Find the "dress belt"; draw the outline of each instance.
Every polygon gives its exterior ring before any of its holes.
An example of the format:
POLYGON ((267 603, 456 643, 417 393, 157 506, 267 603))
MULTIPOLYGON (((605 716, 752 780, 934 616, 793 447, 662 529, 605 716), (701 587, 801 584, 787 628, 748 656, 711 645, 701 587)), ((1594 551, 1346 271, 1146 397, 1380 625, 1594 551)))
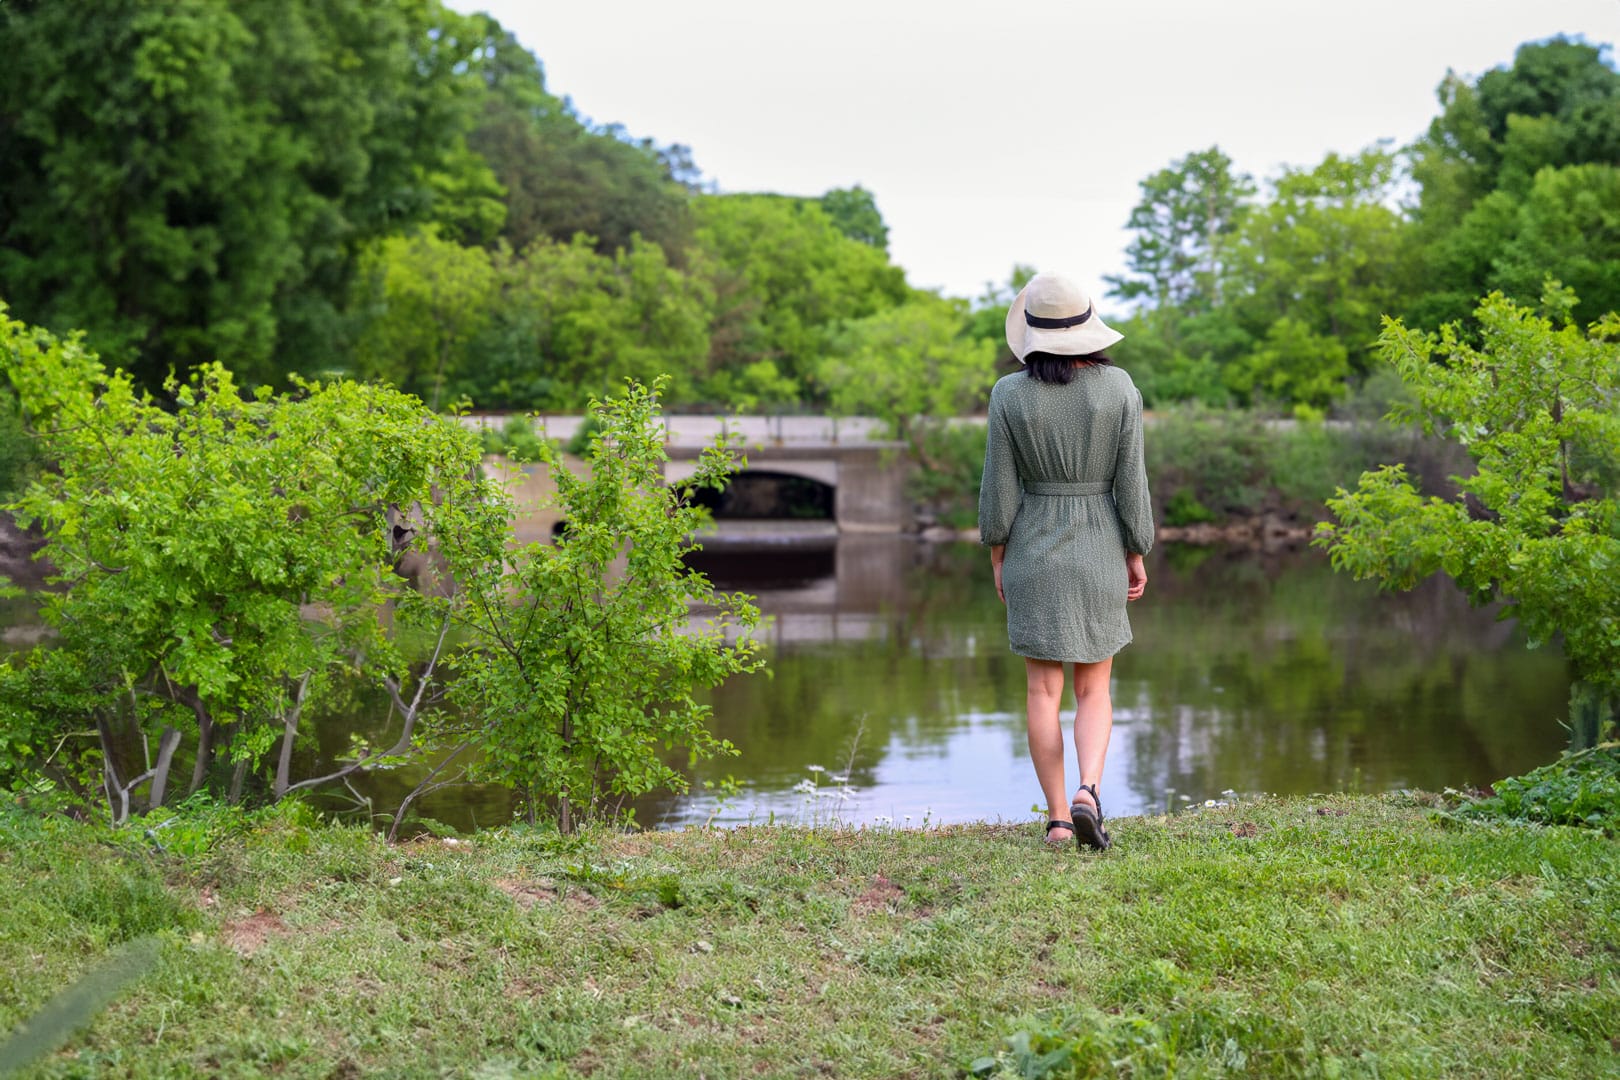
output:
POLYGON ((1085 496, 1111 493, 1114 485, 1112 480, 1102 481, 1072 482, 1054 481, 1027 481, 1022 485, 1026 494, 1053 496, 1085 496))

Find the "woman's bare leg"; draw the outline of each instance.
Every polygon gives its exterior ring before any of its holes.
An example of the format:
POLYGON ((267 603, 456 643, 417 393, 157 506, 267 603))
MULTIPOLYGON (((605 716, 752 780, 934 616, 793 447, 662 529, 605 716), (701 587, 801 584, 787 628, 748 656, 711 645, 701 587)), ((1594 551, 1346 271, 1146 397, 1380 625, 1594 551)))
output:
MULTIPOLYGON (((1112 657, 1096 663, 1077 663, 1073 665, 1076 702, 1074 737, 1080 769, 1080 784, 1096 786, 1101 780, 1112 727, 1112 713, 1110 687, 1112 657)), ((1075 802, 1095 808, 1095 802, 1089 792, 1077 792, 1075 802)))
MULTIPOLYGON (((1069 820, 1069 804, 1066 798, 1065 757, 1060 718, 1060 707, 1064 684, 1064 666, 1059 662, 1026 658, 1028 742, 1031 756, 1047 805, 1048 820, 1069 820)), ((1072 830, 1054 829, 1047 836, 1054 842, 1072 840, 1072 830)))

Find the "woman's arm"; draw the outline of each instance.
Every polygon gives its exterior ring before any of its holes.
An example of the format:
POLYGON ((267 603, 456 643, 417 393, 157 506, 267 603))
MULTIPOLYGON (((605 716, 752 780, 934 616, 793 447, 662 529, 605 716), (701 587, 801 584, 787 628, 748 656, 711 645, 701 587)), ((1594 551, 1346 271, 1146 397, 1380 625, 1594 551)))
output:
POLYGON ((1126 551, 1145 556, 1151 551, 1156 536, 1145 465, 1142 424, 1142 403, 1140 394, 1133 389, 1122 423, 1115 470, 1113 494, 1123 533, 1126 551))
POLYGON ((1006 545, 1022 498, 1022 488, 1018 478, 1011 437, 1004 409, 994 389, 990 399, 986 430, 986 446, 979 502, 979 521, 981 545, 993 547, 1006 545))
POLYGON ((1005 605, 1005 597, 1002 578, 1003 565, 1005 556, 1005 544, 991 546, 991 561, 995 586, 1001 602, 1005 605))

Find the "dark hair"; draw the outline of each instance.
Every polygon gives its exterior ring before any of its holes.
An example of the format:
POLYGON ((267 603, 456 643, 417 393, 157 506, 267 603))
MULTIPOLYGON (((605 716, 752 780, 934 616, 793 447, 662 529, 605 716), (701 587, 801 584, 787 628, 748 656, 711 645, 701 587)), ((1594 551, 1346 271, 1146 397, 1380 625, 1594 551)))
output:
POLYGON ((1038 351, 1027 354, 1025 358, 1025 369, 1029 377, 1048 383, 1067 384, 1073 379, 1077 370, 1084 365, 1104 365, 1112 363, 1112 358, 1102 351, 1084 355, 1060 355, 1038 351))

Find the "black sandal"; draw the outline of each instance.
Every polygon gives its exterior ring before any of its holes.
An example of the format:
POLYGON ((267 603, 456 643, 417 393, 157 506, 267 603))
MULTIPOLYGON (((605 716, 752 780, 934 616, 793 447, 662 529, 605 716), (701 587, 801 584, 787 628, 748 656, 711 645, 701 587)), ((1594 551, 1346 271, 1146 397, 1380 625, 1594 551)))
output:
POLYGON ((1051 831, 1055 828, 1066 828, 1074 832, 1076 827, 1072 821, 1054 820, 1049 820, 1046 826, 1046 835, 1048 839, 1045 842, 1054 846, 1056 844, 1049 839, 1051 831))
POLYGON ((1076 801, 1071 804, 1071 814, 1074 820, 1075 836, 1078 848, 1090 847, 1099 850, 1105 850, 1111 846, 1111 839, 1102 824, 1103 820, 1102 808, 1095 784, 1087 785, 1081 784, 1079 790, 1090 793, 1095 804, 1095 810, 1091 807, 1076 801))

